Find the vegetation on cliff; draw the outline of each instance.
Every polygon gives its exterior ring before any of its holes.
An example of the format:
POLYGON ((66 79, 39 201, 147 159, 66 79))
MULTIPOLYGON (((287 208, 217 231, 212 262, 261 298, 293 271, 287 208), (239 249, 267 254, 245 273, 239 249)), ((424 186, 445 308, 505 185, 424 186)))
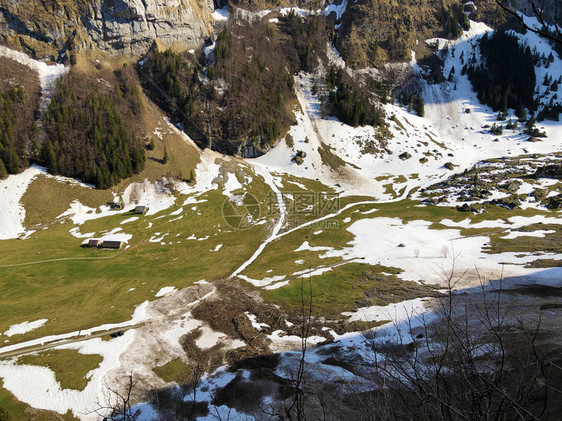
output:
POLYGON ((495 110, 507 111, 507 107, 515 109, 529 108, 531 112, 535 110, 534 97, 536 78, 534 66, 535 60, 529 47, 520 46, 516 37, 501 31, 496 31, 492 36, 484 35, 480 42, 480 48, 484 61, 479 64, 474 63, 467 65, 466 71, 481 102, 489 105, 495 110))
MULTIPOLYGON (((322 15, 300 16, 294 12, 278 17, 277 22, 270 22, 268 18, 249 21, 233 11, 229 21, 218 35, 212 52, 212 46, 206 48, 205 54, 163 52, 155 48, 148 53, 139 69, 143 85, 150 96, 202 147, 210 147, 223 153, 247 156, 256 156, 268 150, 292 124, 294 119, 292 105, 296 103, 294 88, 294 75, 301 71, 313 72, 321 62, 327 64, 327 47, 333 37, 333 24, 322 15)), ((383 116, 372 100, 371 95, 345 72, 333 70, 328 81, 329 92, 324 101, 324 111, 352 125, 381 124, 383 116)))
POLYGON ((99 188, 107 188, 116 184, 121 180, 141 171, 145 163, 145 153, 139 137, 142 133, 142 121, 143 107, 135 72, 129 66, 114 72, 100 72, 94 75, 82 73, 74 69, 58 83, 57 91, 44 116, 44 121, 47 137, 42 146, 41 161, 51 173, 78 178, 99 188))
POLYGON ((3 73, 0 79, 0 178, 4 178, 9 174, 14 174, 27 167, 34 156, 34 150, 37 144, 31 140, 35 139, 37 131, 36 121, 39 106, 40 90, 38 77, 26 67, 12 60, 1 57, 0 64, 3 73))
POLYGON ((197 57, 189 53, 178 54, 170 51, 161 52, 155 49, 149 52, 139 71, 145 88, 157 103, 170 113, 174 121, 182 123, 185 131, 202 147, 209 146, 224 153, 251 156, 268 150, 289 127, 294 120, 292 106, 296 101, 294 90, 294 73, 303 70, 312 71, 318 64, 318 52, 326 50, 329 26, 324 16, 311 16, 303 19, 292 12, 285 17, 279 18, 279 26, 264 19, 251 22, 234 14, 218 35, 215 44, 214 54, 208 52, 208 57, 202 54, 197 57))
POLYGON ((336 46, 348 64, 359 68, 377 66, 389 61, 410 59, 411 50, 416 50, 416 40, 433 37, 437 35, 443 37, 457 37, 462 28, 468 29, 469 23, 460 0, 407 0, 399 2, 392 1, 360 0, 355 2, 349 2, 346 12, 343 17, 341 27, 337 33, 336 46))
POLYGON ((215 42, 214 60, 210 54, 209 61, 202 53, 198 60, 189 53, 178 54, 170 51, 161 52, 155 49, 149 52, 144 63, 139 69, 144 86, 153 99, 169 113, 174 121, 182 123, 185 131, 202 147, 209 146, 226 154, 237 154, 243 146, 251 145, 260 150, 267 150, 290 125, 292 118, 289 102, 294 99, 292 75, 289 71, 286 57, 283 53, 279 32, 266 23, 232 19, 219 34, 215 42))
POLYGON ((325 108, 328 114, 334 115, 343 122, 355 127, 367 125, 378 126, 384 123, 384 115, 380 108, 374 104, 369 94, 357 84, 358 83, 340 68, 336 70, 331 67, 327 80, 328 89, 330 89, 326 103, 325 108))

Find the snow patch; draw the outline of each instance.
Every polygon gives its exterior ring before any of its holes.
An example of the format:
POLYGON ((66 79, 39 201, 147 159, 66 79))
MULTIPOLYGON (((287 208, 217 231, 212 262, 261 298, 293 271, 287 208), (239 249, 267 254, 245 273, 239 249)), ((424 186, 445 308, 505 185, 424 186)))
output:
POLYGON ((155 295, 155 297, 162 297, 168 295, 177 291, 177 288, 172 286, 168 286, 160 289, 155 295))
POLYGON ((162 242, 162 241, 166 235, 167 236, 169 233, 165 233, 161 235, 159 234, 161 233, 157 232, 149 239, 149 242, 157 243, 162 242))
POLYGON ((557 232, 553 230, 538 230, 534 231, 511 231, 506 235, 499 238, 504 239, 513 239, 524 236, 529 237, 535 237, 542 238, 547 234, 551 234, 557 232))
POLYGON ((269 277, 266 277, 260 280, 257 280, 244 275, 238 274, 236 276, 248 282, 257 287, 263 287, 285 279, 285 276, 281 275, 269 277))
POLYGON ((217 345, 220 340, 226 338, 225 334, 221 332, 217 332, 210 328, 206 326, 201 327, 202 334, 195 342, 196 346, 202 349, 206 349, 211 348, 216 345, 217 345))
POLYGON ((95 232, 87 233, 82 234, 79 227, 75 227, 71 229, 70 228, 69 232, 71 235, 77 238, 90 238, 94 236, 95 234, 95 232))
POLYGON ((215 9, 213 13, 212 14, 213 19, 217 21, 224 21, 228 20, 229 16, 228 6, 225 6, 219 9, 215 9))
POLYGON ((348 0, 343 0, 339 5, 334 3, 327 6, 324 10, 324 14, 327 16, 331 13, 335 13, 336 15, 336 20, 338 20, 342 17, 346 10, 348 2, 348 0))
POLYGON ((172 206, 176 199, 168 188, 164 187, 169 181, 165 178, 152 184, 147 178, 142 182, 132 183, 127 187, 121 196, 121 200, 124 206, 122 210, 111 210, 109 206, 103 205, 96 209, 88 207, 76 200, 71 203, 70 208, 57 217, 69 217, 73 223, 80 225, 89 220, 97 219, 111 215, 129 212, 135 206, 140 205, 147 206, 149 209, 145 215, 153 215, 172 206))
POLYGON ((32 59, 26 54, 8 48, 4 46, 0 46, 0 56, 9 58, 19 63, 27 66, 38 73, 40 83, 42 92, 42 96, 40 108, 41 111, 45 111, 56 88, 56 82, 60 77, 68 72, 70 68, 61 64, 49 65, 43 62, 32 59))
POLYGON ((295 252, 306 251, 326 251, 333 250, 333 247, 329 247, 319 246, 311 247, 308 241, 304 241, 298 248, 294 250, 295 252))
POLYGON ((232 193, 233 191, 243 189, 242 185, 238 180, 235 174, 229 173, 227 175, 227 179, 224 184, 224 189, 223 194, 228 197, 232 197, 232 193))
POLYGON ((257 322, 257 316, 246 311, 245 313, 248 318, 251 322, 252 325, 255 329, 260 330, 263 328, 269 327, 269 325, 265 323, 261 323, 257 322))
POLYGON ((105 389, 104 377, 107 372, 119 366, 119 358, 133 340, 134 332, 129 329, 123 336, 107 341, 97 338, 77 343, 60 346, 54 349, 73 349, 82 354, 95 354, 103 356, 103 360, 99 367, 88 373, 89 381, 85 389, 81 391, 69 389, 61 389, 60 383, 56 381, 55 373, 47 367, 27 365, 18 365, 15 359, 0 362, 0 376, 3 380, 3 387, 9 391, 19 400, 26 403, 35 408, 54 411, 60 414, 64 414, 70 411, 77 417, 83 420, 97 420, 97 415, 87 415, 93 408, 105 389))
POLYGON ((343 316, 349 316, 348 322, 361 321, 366 321, 370 322, 375 321, 379 322, 387 320, 393 322, 405 320, 413 315, 421 314, 425 309, 422 298, 419 298, 411 300, 407 300, 399 303, 395 303, 384 306, 373 306, 360 308, 355 311, 342 313, 343 316))
POLYGON ((45 173, 43 169, 36 166, 32 166, 21 173, 9 176, 4 180, 0 180, 0 214, 0 240, 16 238, 26 233, 23 226, 23 222, 25 218, 25 210, 20 201, 28 187, 35 177, 45 173))
MULTIPOLYGON (((101 241, 120 241, 124 243, 126 243, 133 238, 132 234, 128 234, 121 232, 122 230, 123 229, 118 227, 112 230, 108 233, 98 238, 101 241)), ((86 244, 89 240, 85 240, 82 244, 86 244)))
POLYGON ((27 321, 17 324, 11 325, 8 330, 7 329, 3 334, 9 337, 16 335, 24 334, 37 329, 45 325, 48 319, 40 319, 31 322, 27 321))

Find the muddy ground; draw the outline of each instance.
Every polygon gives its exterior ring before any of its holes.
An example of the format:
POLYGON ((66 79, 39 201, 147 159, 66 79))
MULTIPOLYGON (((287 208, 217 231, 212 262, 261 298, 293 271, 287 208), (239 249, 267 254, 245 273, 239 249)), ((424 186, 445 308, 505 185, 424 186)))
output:
MULTIPOLYGON (((263 303, 258 294, 233 281, 217 283, 215 293, 192 309, 192 316, 207 323, 212 329, 244 341, 245 346, 232 350, 222 344, 201 351, 194 343, 202 332, 194 330, 179 339, 186 358, 192 365, 204 368, 199 373, 212 371, 226 363, 233 378, 225 385, 214 390, 210 399, 204 400, 193 399, 194 386, 200 384, 200 377, 193 377, 179 388, 172 386, 158 388, 144 394, 143 400, 150 402, 162 412, 163 416, 189 418, 186 414, 202 416, 209 414, 213 407, 223 405, 259 419, 277 419, 295 395, 294 379, 279 376, 281 369, 291 365, 298 367, 300 353, 285 354, 273 353, 270 348, 271 342, 267 335, 280 328, 289 334, 298 336, 301 329, 297 323, 289 327, 287 323, 298 322, 294 315, 285 314, 276 306, 263 303), (257 321, 269 325, 257 330, 244 313, 256 314, 257 321)), ((536 341, 539 351, 549 363, 552 377, 562 381, 562 369, 557 374, 556 361, 562 361, 562 333, 559 328, 562 323, 562 287, 550 285, 523 285, 507 280, 502 285, 494 284, 483 293, 477 288, 457 294, 454 299, 457 313, 465 316, 476 330, 482 322, 482 309, 499 300, 504 320, 512 326, 509 340, 515 347, 523 345, 529 329, 537 329, 536 341)), ((354 415, 360 419, 365 408, 360 408, 359 401, 366 405, 365 390, 377 386, 376 374, 364 348, 354 351, 333 342, 322 326, 322 321, 314 320, 311 327, 310 335, 324 335, 326 341, 314 347, 314 361, 305 366, 301 393, 306 397, 308 410, 317 415, 325 410, 328 420, 354 415), (355 381, 328 381, 319 374, 323 369, 349 372, 355 381)), ((425 341, 425 335, 437 327, 425 325, 406 332, 407 341, 397 346, 409 351, 417 341, 425 341)), ((440 308, 441 299, 433 299, 434 308, 440 308)))

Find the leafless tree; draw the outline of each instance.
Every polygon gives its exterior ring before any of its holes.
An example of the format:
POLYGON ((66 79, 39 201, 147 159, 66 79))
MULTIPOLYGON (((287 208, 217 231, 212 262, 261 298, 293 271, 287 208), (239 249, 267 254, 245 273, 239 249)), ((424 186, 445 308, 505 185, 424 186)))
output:
POLYGON ((136 383, 131 372, 128 377, 128 381, 122 392, 105 384, 107 391, 107 397, 105 402, 96 402, 96 408, 89 414, 95 414, 107 420, 124 421, 133 421, 136 419, 131 406, 131 396, 136 383))
POLYGON ((312 317, 312 290, 311 281, 309 275, 308 284, 308 291, 305 291, 305 281, 301 279, 300 287, 301 301, 301 357, 299 361, 299 366, 294 379, 293 391, 294 391, 292 404, 288 407, 286 412, 289 420, 295 418, 300 421, 306 419, 305 414, 305 397, 303 383, 307 349, 312 317), (296 417, 292 416, 294 408, 296 417))
POLYGON ((552 41, 562 44, 562 29, 556 21, 550 26, 554 29, 550 30, 548 24, 545 19, 545 4, 544 0, 529 0, 530 6, 534 17, 536 17, 541 26, 540 28, 533 27, 527 24, 522 16, 517 10, 515 1, 511 0, 493 0, 500 8, 510 15, 516 18, 521 24, 524 27, 528 30, 552 41))
MULTIPOLYGON (((301 278, 300 289, 301 301, 300 305, 301 319, 300 329, 301 343, 300 355, 297 370, 291 374, 290 385, 291 393, 290 397, 279 406, 270 403, 267 408, 260 407, 261 411, 266 415, 281 420, 294 421, 292 420, 303 421, 307 419, 307 401, 312 395, 307 392, 306 384, 306 356, 312 321, 312 307, 313 303, 311 279, 309 275, 308 282, 301 278)), ((317 402, 321 408, 325 408, 323 396, 317 402)))
POLYGON ((196 364, 193 368, 187 371, 184 378, 185 384, 182 384, 179 393, 168 392, 172 394, 168 396, 168 400, 162 405, 158 405, 159 409, 166 409, 165 419, 177 421, 187 421, 194 420, 199 415, 197 411, 197 391, 200 385, 202 377, 204 373, 204 369, 200 364, 196 364))
POLYGON ((210 412, 210 416, 218 421, 229 421, 231 418, 232 409, 230 408, 229 408, 225 411, 226 413, 221 412, 216 406, 213 406, 211 411, 210 412))
POLYGON ((453 269, 447 277, 447 293, 439 301, 433 316, 411 314, 404 326, 396 325, 397 339, 385 342, 374 333, 364 335, 372 351, 372 363, 374 368, 373 391, 362 398, 363 414, 367 414, 374 406, 380 409, 381 416, 369 419, 464 420, 537 420, 542 418, 554 393, 560 400, 560 392, 551 385, 550 362, 540 348, 538 339, 541 328, 540 317, 526 321, 506 314, 502 300, 502 285, 493 291, 482 283, 479 294, 457 295, 454 291, 455 284, 462 279, 462 275, 456 276, 453 269))

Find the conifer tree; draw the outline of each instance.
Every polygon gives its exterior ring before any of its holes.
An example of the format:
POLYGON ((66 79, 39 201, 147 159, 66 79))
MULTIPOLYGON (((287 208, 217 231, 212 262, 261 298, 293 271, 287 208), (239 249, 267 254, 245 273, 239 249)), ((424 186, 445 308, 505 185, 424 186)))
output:
POLYGON ((414 97, 413 106, 414 110, 415 110, 417 115, 421 117, 425 115, 424 105, 424 101, 422 96, 418 94, 417 93, 414 97))
POLYGON ((20 160, 18 155, 12 143, 10 143, 7 147, 4 152, 4 156, 3 160, 5 161, 6 170, 11 174, 15 174, 19 172, 20 168, 20 160))
POLYGON ((42 153, 42 163, 47 169, 50 173, 55 174, 58 172, 57 160, 53 144, 49 139, 43 144, 42 153))
POLYGON ((41 151, 41 161, 50 172, 78 178, 99 188, 108 188, 123 179, 141 171, 145 163, 145 151, 135 134, 136 130, 141 125, 140 118, 135 113, 142 109, 135 105, 141 99, 135 95, 135 88, 132 70, 123 69, 103 76, 112 81, 113 88, 101 88, 89 75, 77 74, 73 70, 63 77, 43 119, 48 139, 43 144, 41 151))
POLYGON ((516 111, 516 115, 520 121, 525 121, 527 118, 527 114, 525 108, 522 104, 520 104, 516 111))
POLYGON ((0 179, 5 179, 8 175, 8 173, 4 164, 1 158, 0 160, 0 179))

